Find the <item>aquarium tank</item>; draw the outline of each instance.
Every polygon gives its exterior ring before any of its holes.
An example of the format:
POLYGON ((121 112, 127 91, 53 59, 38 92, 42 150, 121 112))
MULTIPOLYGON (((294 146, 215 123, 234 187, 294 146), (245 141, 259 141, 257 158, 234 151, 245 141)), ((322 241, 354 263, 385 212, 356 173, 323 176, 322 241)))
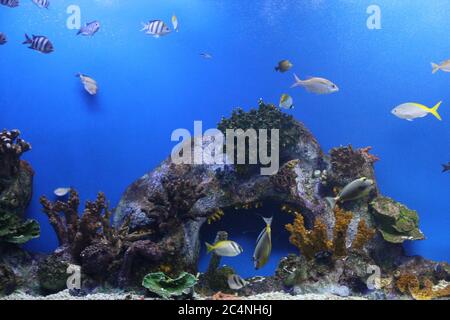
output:
POLYGON ((449 1, 433 0, 250 0, 0 0, 0 299, 7 300, 356 300, 448 300, 450 295, 450 93, 449 1))

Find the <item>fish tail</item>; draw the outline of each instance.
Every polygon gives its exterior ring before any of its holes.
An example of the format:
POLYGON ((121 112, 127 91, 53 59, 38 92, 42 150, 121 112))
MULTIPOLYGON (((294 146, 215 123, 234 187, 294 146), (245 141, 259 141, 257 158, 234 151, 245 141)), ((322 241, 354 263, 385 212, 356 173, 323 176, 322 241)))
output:
POLYGON ((448 165, 442 164, 443 170, 442 172, 444 173, 450 170, 450 165, 448 165))
POLYGON ((26 38, 24 42, 23 43, 23 44, 27 44, 32 43, 32 39, 28 36, 29 35, 25 33, 25 38, 26 38))
POLYGON ((263 219, 267 226, 271 226, 273 218, 274 217, 267 218, 263 217, 263 219))
POLYGON ((336 205, 337 201, 337 198, 328 197, 325 199, 330 207, 330 208, 334 209, 336 205))
POLYGON ((214 246, 210 244, 207 242, 205 242, 205 244, 207 249, 207 253, 209 253, 213 251, 214 250, 214 246))
POLYGON ((441 101, 435 105, 431 110, 430 108, 430 113, 434 115, 438 120, 442 121, 442 118, 438 112, 438 110, 442 103, 442 101, 441 101))
POLYGON ((432 73, 434 74, 439 71, 440 67, 439 65, 435 63, 431 63, 432 69, 432 73))
POLYGON ((295 88, 296 87, 301 86, 302 82, 300 78, 295 74, 294 73, 295 82, 291 87, 291 88, 295 88))
POLYGON ((141 31, 141 32, 146 30, 147 26, 147 24, 143 22, 141 22, 142 28, 140 31, 141 31))

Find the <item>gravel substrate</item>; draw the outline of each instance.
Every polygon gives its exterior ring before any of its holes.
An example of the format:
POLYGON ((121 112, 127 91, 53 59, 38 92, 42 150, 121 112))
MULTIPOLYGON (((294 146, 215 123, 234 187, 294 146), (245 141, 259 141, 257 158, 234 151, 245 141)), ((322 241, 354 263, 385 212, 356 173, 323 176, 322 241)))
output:
MULTIPOLYGON (((21 292, 17 292, 2 298, 0 300, 155 300, 151 298, 146 298, 141 295, 137 295, 133 293, 101 293, 91 294, 81 297, 73 296, 69 293, 69 289, 56 294, 45 296, 34 296, 21 292)), ((248 297, 242 297, 241 300, 365 300, 364 298, 358 297, 341 297, 329 294, 309 294, 293 296, 282 292, 273 292, 271 293, 266 293, 248 297)), ((200 300, 204 300, 208 298, 204 297, 196 296, 195 299, 200 300)))

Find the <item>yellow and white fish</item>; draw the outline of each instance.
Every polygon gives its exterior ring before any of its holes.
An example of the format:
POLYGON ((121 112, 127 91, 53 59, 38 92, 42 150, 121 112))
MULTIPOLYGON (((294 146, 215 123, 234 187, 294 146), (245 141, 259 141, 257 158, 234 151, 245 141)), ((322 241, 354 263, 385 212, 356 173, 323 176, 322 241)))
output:
POLYGON ((323 78, 313 77, 306 80, 302 80, 294 73, 295 83, 290 87, 292 88, 299 87, 303 87, 309 92, 317 94, 331 94, 339 91, 339 88, 335 84, 328 80, 323 78))
POLYGON ((421 104, 415 103, 405 103, 398 106, 392 110, 392 114, 396 116, 401 119, 404 119, 408 121, 413 121, 414 119, 426 117, 429 113, 430 114, 434 115, 439 121, 443 120, 438 112, 438 110, 442 103, 441 101, 432 108, 429 108, 421 104))
POLYGON ((80 73, 77 75, 84 86, 85 90, 90 94, 92 95, 96 95, 98 90, 97 82, 93 79, 88 76, 87 76, 80 73))
POLYGON ((242 253, 243 251, 242 247, 240 245, 233 241, 225 240, 227 241, 220 241, 212 245, 206 242, 207 252, 208 253, 214 251, 215 254, 219 256, 228 257, 234 257, 242 253))
POLYGON ((280 99, 279 107, 281 108, 288 109, 292 109, 294 108, 293 101, 292 97, 287 94, 283 94, 280 99))
POLYGON ((450 60, 445 60, 447 61, 444 61, 439 65, 435 63, 431 63, 432 69, 432 73, 434 74, 438 72, 440 70, 446 72, 450 72, 450 60))
POLYGON ((271 226, 273 218, 263 218, 264 222, 266 223, 266 227, 261 232, 257 239, 256 246, 253 256, 254 263, 255 269, 259 269, 266 265, 269 259, 271 252, 272 248, 271 233, 271 226))
POLYGON ((172 17, 172 21, 173 29, 177 32, 179 32, 179 25, 178 20, 176 16, 177 15, 173 15, 172 17))

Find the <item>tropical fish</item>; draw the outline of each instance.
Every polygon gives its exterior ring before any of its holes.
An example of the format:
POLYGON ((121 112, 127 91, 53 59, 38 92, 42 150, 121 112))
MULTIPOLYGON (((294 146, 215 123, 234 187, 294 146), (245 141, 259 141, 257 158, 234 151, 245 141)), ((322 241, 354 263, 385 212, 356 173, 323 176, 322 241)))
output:
POLYGON ((0 0, 0 4, 5 6, 12 7, 10 8, 18 7, 19 5, 19 0, 0 0))
POLYGON ((404 119, 409 121, 413 121, 414 119, 426 117, 429 113, 430 114, 434 115, 437 119, 441 121, 442 119, 438 112, 438 110, 442 103, 442 101, 438 102, 433 108, 429 108, 421 104, 415 103, 408 103, 402 104, 398 106, 392 110, 392 114, 396 116, 401 119, 404 119))
POLYGON ((344 187, 338 195, 334 198, 328 197, 326 200, 332 209, 334 208, 338 202, 345 202, 362 198, 368 195, 374 186, 374 181, 365 177, 363 177, 353 181, 344 187))
POLYGON ((91 21, 93 22, 86 23, 85 26, 81 27, 77 34, 78 35, 88 36, 92 36, 99 31, 100 27, 100 22, 98 21, 91 21))
POLYGON ((211 54, 207 53, 200 53, 200 56, 206 59, 211 59, 213 58, 211 54))
POLYGON ((450 162, 449 162, 446 164, 441 165, 443 166, 443 173, 450 171, 450 162))
POLYGON ((64 187, 62 188, 58 188, 54 190, 54 194, 58 197, 63 197, 67 195, 71 190, 73 188, 68 188, 64 187))
POLYGON ((179 32, 179 25, 177 17, 174 14, 172 17, 172 23, 173 27, 176 32, 179 32))
POLYGON ((140 30, 142 31, 146 31, 146 34, 152 35, 156 38, 169 34, 171 31, 169 27, 161 20, 153 20, 147 23, 143 23, 143 29, 140 30))
POLYGON ((264 222, 266 223, 266 227, 262 231, 258 237, 256 243, 256 247, 253 256, 254 263, 255 269, 259 269, 263 267, 268 261, 272 250, 271 231, 272 218, 263 218, 264 222))
POLYGON ((48 38, 44 36, 40 36, 32 35, 32 39, 26 34, 25 33, 26 40, 22 43, 25 44, 30 44, 29 48, 46 54, 50 53, 54 51, 54 48, 52 44, 48 38))
POLYGON ((207 253, 214 251, 215 254, 219 256, 230 257, 234 257, 242 253, 243 251, 242 247, 240 245, 233 241, 225 240, 227 241, 220 241, 212 245, 208 243, 206 243, 207 251, 207 253))
POLYGON ((339 88, 335 84, 328 80, 323 78, 313 77, 306 80, 302 80, 298 78, 298 76, 294 74, 295 82, 290 88, 300 87, 304 87, 308 92, 310 92, 317 94, 331 94, 339 91, 339 88))
POLYGON ((441 64, 439 65, 435 63, 431 63, 432 69, 432 73, 434 74, 438 72, 440 70, 446 72, 450 72, 450 60, 446 60, 446 61, 441 62, 441 64))
POLYGON ((7 38, 5 34, 0 32, 0 45, 5 45, 3 44, 7 43, 7 38))
POLYGON ((84 86, 84 88, 88 93, 92 95, 96 95, 98 90, 97 82, 93 79, 88 76, 78 73, 76 76, 80 78, 80 80, 84 86))
POLYGON ((234 274, 229 276, 227 281, 230 288, 230 289, 235 290, 239 290, 246 286, 249 283, 243 279, 238 275, 236 274, 234 274))
POLYGON ((292 97, 287 94, 283 94, 280 99, 279 107, 281 108, 288 109, 292 109, 294 108, 293 101, 292 97))
POLYGON ((293 67, 293 64, 288 60, 283 60, 278 63, 279 64, 275 67, 275 71, 277 71, 283 73, 288 71, 289 70, 293 67))
POLYGON ((32 2, 36 5, 41 8, 45 8, 48 9, 49 5, 50 5, 50 1, 48 0, 32 0, 32 2))

